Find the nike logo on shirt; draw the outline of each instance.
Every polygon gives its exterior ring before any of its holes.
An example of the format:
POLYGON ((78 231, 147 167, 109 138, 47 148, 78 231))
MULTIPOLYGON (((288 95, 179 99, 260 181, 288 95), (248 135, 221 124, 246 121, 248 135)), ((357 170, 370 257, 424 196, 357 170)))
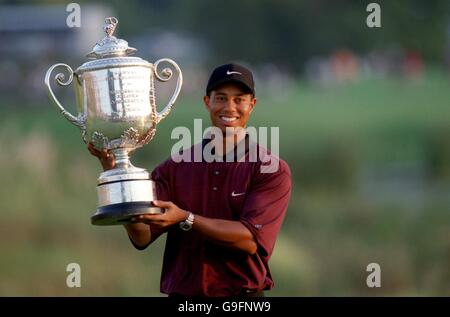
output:
POLYGON ((234 190, 231 194, 232 197, 240 196, 245 194, 245 192, 239 193, 235 193, 234 190))

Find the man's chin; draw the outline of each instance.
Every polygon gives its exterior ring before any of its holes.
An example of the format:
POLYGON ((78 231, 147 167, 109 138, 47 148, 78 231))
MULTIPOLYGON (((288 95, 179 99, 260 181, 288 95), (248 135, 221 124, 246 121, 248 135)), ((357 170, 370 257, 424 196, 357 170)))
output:
POLYGON ((245 132, 245 128, 239 126, 233 127, 228 126, 221 129, 224 135, 225 136, 229 136, 238 135, 244 132, 245 132))

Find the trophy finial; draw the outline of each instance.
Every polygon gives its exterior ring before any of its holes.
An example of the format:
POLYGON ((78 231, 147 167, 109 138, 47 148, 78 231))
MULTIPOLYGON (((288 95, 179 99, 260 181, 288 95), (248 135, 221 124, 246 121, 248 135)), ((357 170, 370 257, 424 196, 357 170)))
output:
POLYGON ((118 23, 118 19, 114 17, 107 17, 104 24, 103 29, 106 34, 106 36, 98 42, 96 44, 91 52, 86 55, 88 58, 97 59, 112 57, 122 57, 132 55, 137 49, 128 46, 128 42, 122 39, 116 38, 113 34, 115 30, 118 23))
POLYGON ((113 17, 107 17, 105 20, 104 30, 108 37, 111 37, 114 32, 118 22, 117 18, 113 17))

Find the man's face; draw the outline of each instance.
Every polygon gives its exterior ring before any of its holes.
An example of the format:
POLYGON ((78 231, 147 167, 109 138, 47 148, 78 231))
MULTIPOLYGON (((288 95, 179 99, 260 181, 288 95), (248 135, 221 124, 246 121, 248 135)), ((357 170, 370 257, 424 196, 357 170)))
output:
POLYGON ((210 96, 204 96, 204 103, 210 114, 212 125, 218 127, 225 133, 227 127, 238 128, 245 128, 251 112, 256 103, 256 98, 250 93, 245 92, 238 84, 228 83, 219 86, 211 92, 210 96))

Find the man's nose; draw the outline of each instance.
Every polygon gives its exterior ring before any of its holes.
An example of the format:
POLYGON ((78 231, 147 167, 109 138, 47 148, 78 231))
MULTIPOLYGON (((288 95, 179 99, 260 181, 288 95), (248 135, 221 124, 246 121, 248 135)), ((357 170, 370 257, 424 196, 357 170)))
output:
POLYGON ((232 109, 234 110, 237 106, 237 105, 233 98, 229 98, 225 104, 225 108, 228 109, 232 109))

